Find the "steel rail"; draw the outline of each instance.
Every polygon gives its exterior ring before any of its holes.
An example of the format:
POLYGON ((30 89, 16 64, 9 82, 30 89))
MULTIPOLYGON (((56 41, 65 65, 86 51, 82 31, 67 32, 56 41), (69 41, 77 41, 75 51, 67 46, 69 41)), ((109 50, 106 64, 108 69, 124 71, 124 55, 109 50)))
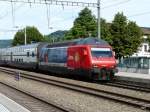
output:
POLYGON ((129 84, 121 82, 109 82, 104 84, 102 85, 104 85, 117 87, 127 89, 136 90, 137 91, 150 93, 150 88, 141 86, 139 85, 129 84))

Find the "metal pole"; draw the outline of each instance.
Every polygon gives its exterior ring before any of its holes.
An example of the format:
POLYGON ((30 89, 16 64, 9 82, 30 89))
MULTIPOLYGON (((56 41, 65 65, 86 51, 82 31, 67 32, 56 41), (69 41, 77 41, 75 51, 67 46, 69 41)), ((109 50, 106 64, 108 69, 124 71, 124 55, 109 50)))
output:
POLYGON ((15 13, 14 9, 14 5, 12 1, 12 0, 11 1, 12 13, 12 23, 14 28, 15 24, 15 18, 14 11, 15 13))
POLYGON ((98 37, 100 40, 101 36, 101 29, 100 16, 100 0, 98 0, 97 3, 97 8, 98 16, 98 20, 97 25, 98 23, 98 30, 97 28, 98 32, 97 30, 98 34, 98 37))
POLYGON ((24 34, 25 32, 24 36, 25 34, 25 39, 24 43, 26 46, 27 42, 26 33, 26 27, 25 27, 24 31, 25 29, 24 34))

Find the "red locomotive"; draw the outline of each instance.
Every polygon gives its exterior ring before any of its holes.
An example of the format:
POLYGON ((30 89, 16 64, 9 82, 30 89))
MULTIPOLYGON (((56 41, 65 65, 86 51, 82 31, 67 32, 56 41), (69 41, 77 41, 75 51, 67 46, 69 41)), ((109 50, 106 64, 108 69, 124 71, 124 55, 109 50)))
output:
POLYGON ((86 38, 82 39, 79 39, 73 40, 69 42, 59 43, 51 44, 41 49, 39 53, 40 53, 39 56, 40 57, 39 62, 39 69, 46 71, 48 71, 59 74, 65 74, 72 75, 70 74, 81 76, 85 76, 93 80, 111 80, 115 77, 114 76, 116 69, 116 60, 113 52, 111 47, 106 41, 97 39, 98 38, 86 38))

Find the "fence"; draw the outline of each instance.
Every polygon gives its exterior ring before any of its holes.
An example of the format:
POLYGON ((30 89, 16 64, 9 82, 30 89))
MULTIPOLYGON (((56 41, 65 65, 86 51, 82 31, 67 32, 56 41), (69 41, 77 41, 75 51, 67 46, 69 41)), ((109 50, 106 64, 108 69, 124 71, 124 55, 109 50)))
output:
POLYGON ((149 74, 150 64, 150 58, 144 57, 130 57, 126 58, 122 58, 121 61, 120 59, 118 65, 119 71, 126 72, 142 73, 149 74))

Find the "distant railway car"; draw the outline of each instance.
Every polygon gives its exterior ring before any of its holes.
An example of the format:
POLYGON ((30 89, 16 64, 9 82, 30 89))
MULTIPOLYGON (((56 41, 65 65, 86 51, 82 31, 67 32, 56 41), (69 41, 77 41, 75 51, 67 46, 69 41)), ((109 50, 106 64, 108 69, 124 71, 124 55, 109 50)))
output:
POLYGON ((44 48, 41 49, 39 61, 39 67, 41 70, 48 71, 59 74, 65 74, 72 75, 70 74, 81 76, 81 75, 89 78, 95 80, 112 80, 114 76, 116 69, 116 61, 111 46, 106 42, 105 41, 94 38, 86 38, 82 39, 79 39, 73 40, 69 42, 59 43, 49 45, 44 48))
POLYGON ((30 69, 34 69, 38 68, 38 53, 39 49, 40 49, 45 45, 47 44, 44 43, 38 43, 34 44, 24 45, 7 48, 4 48, 0 50, 0 64, 21 68, 30 69))

